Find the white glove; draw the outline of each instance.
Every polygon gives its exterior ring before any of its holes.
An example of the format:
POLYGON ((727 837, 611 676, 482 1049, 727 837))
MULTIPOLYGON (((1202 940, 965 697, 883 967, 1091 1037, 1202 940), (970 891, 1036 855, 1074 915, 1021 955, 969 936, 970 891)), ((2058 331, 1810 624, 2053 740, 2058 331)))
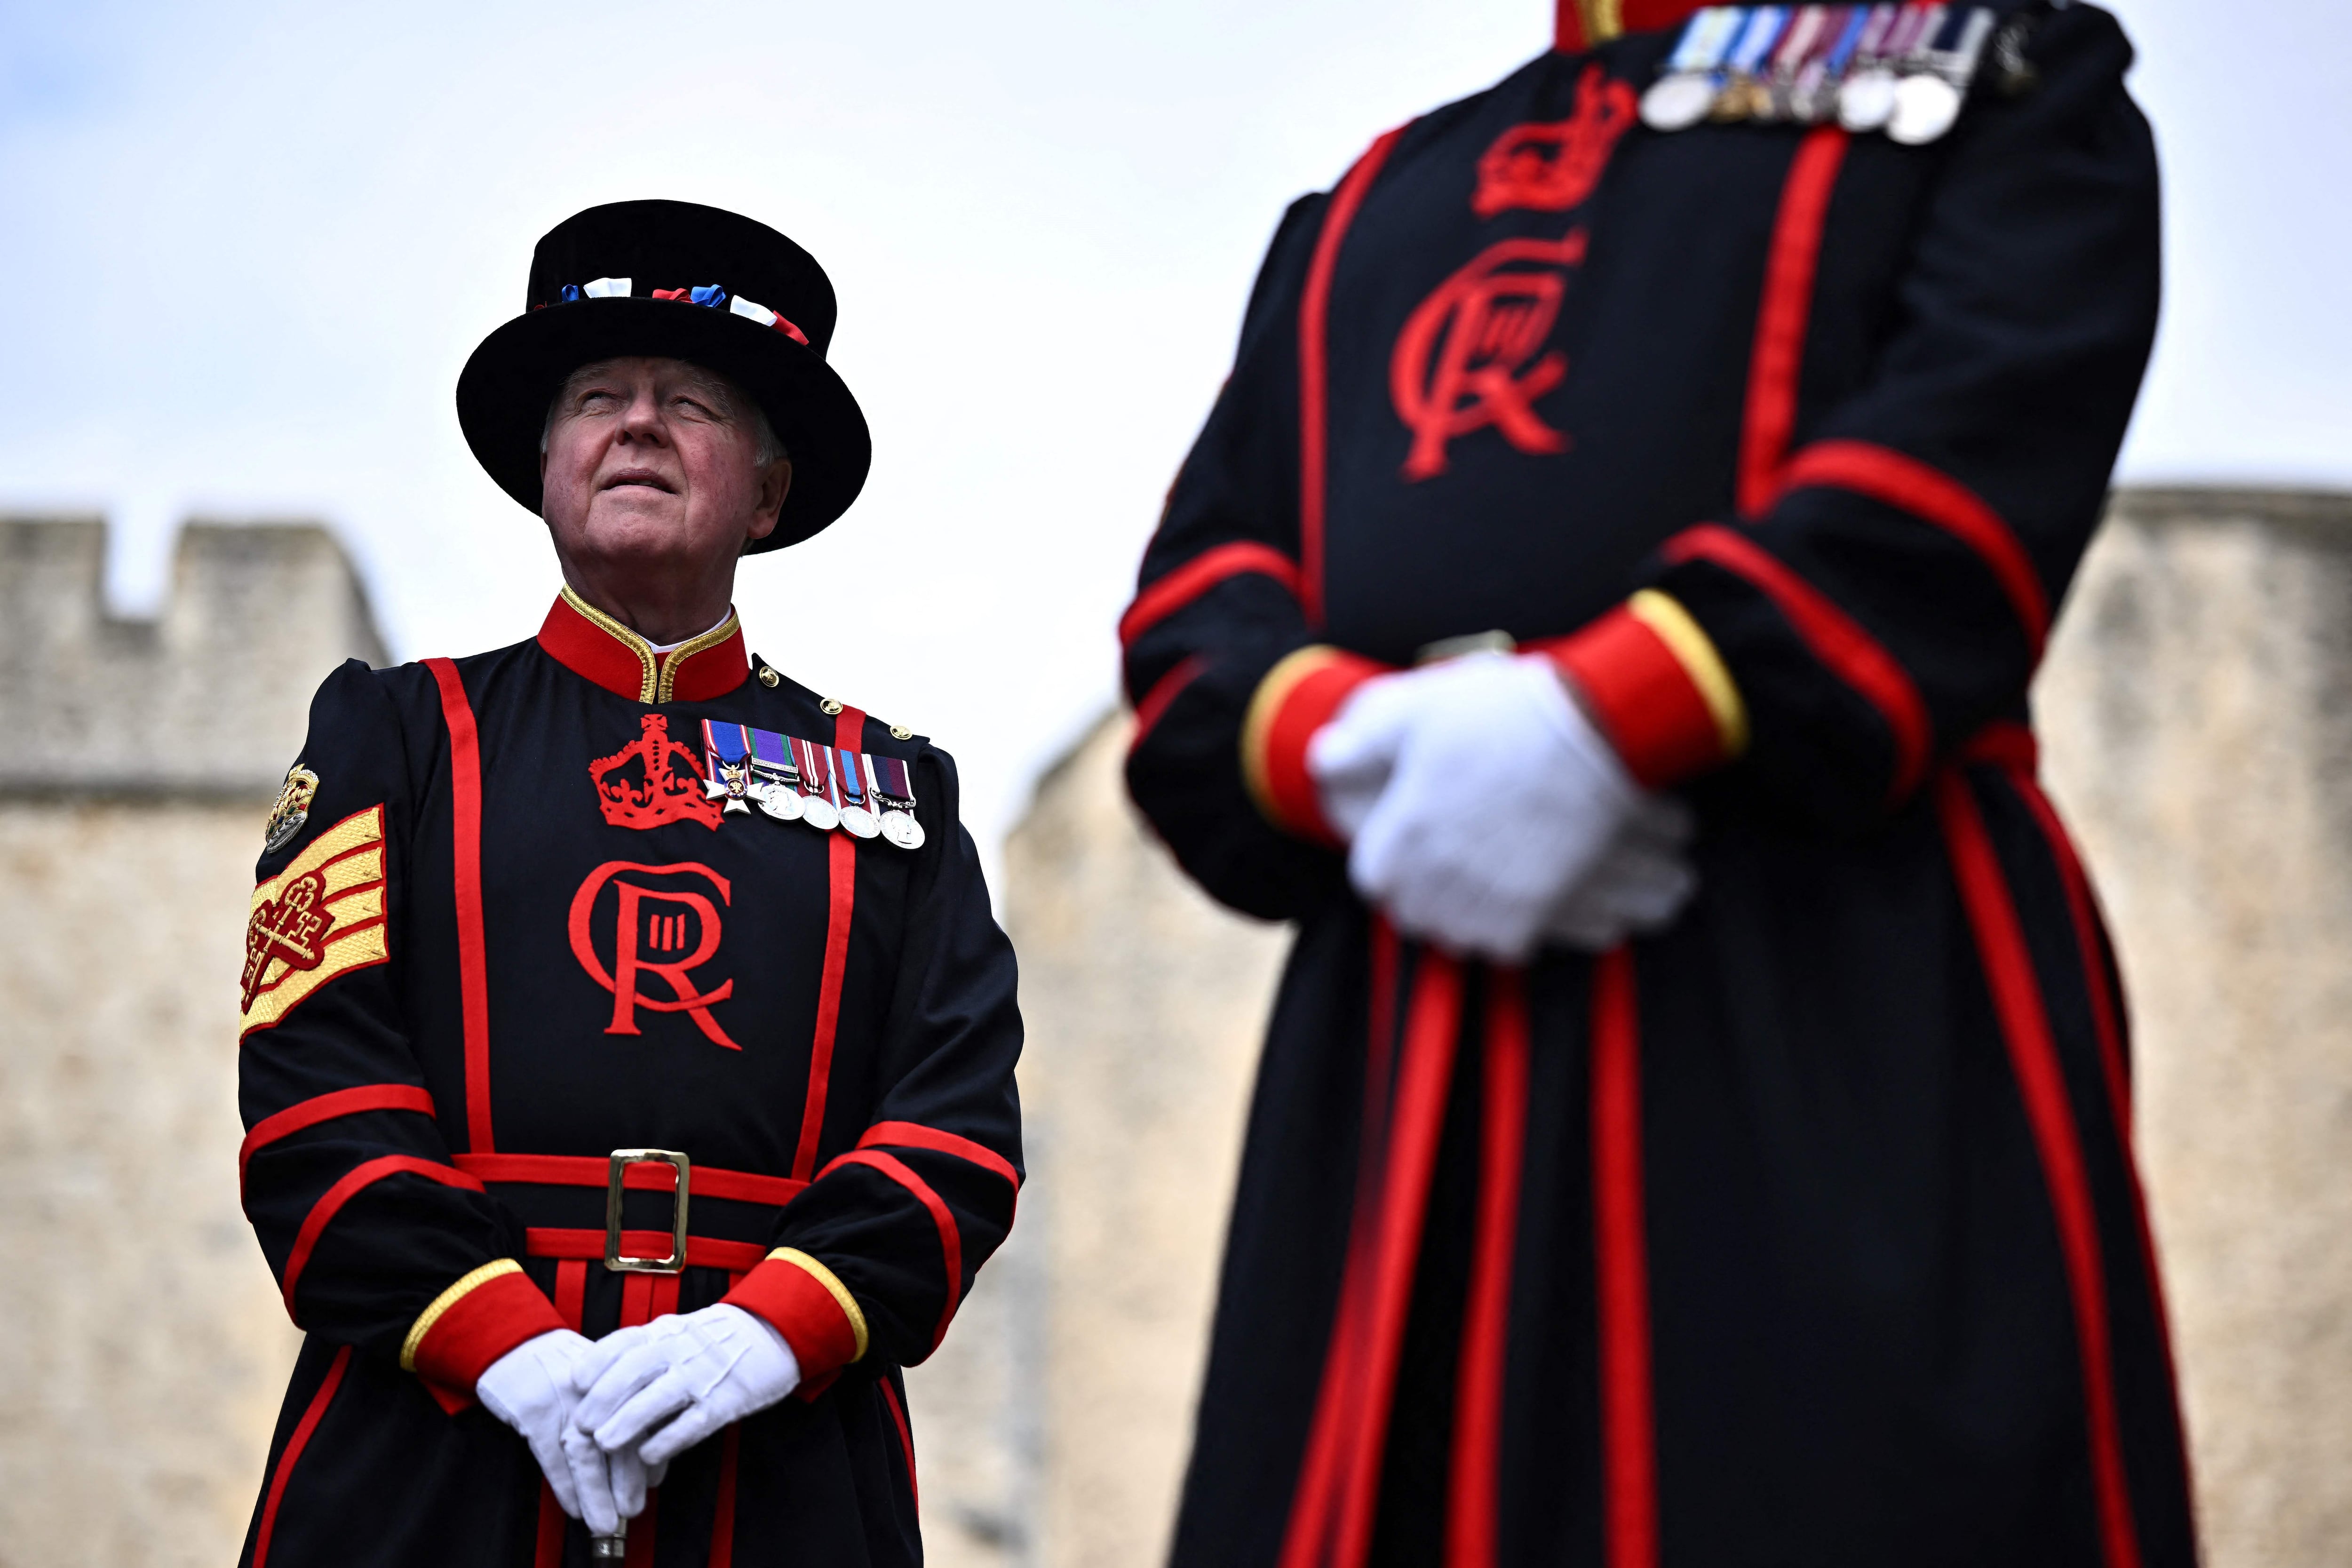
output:
POLYGON ((608 1454, 634 1450, 648 1472, 639 1479, 657 1484, 668 1459, 726 1426, 782 1400, 801 1383, 796 1356, 782 1334, 760 1318, 732 1304, 721 1303, 682 1315, 667 1315, 644 1325, 621 1330, 591 1346, 572 1373, 583 1392, 572 1425, 608 1454))
POLYGON ((1681 802, 1666 796, 1645 796, 1584 879, 1572 887, 1545 919, 1543 942, 1589 952, 1606 952, 1633 935, 1652 933, 1669 926, 1697 889, 1697 878, 1684 852, 1693 831, 1690 814, 1681 802))
POLYGON ((1485 653, 1368 681, 1308 743, 1307 764, 1333 826, 1352 835, 1349 878, 1365 900, 1383 909, 1402 932, 1476 957, 1517 963, 1529 955, 1553 911, 1595 867, 1643 798, 1612 748, 1570 698, 1556 667, 1540 657, 1485 653))
POLYGON ((572 1416, 580 1399, 574 1368, 593 1346, 583 1335, 565 1328, 548 1331, 523 1342, 491 1364, 478 1378, 474 1391, 487 1411, 524 1436, 561 1506, 572 1518, 583 1519, 593 1534, 617 1534, 622 1516, 614 1501, 616 1472, 635 1472, 638 1509, 642 1509, 643 1474, 634 1457, 614 1461, 574 1426, 572 1416))

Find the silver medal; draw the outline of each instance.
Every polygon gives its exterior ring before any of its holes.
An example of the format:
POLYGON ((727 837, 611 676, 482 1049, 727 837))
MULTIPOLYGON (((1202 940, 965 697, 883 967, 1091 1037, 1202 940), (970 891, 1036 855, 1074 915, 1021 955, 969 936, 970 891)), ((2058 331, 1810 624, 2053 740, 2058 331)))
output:
POLYGON ((913 815, 902 810, 892 810, 884 813, 880 819, 880 832, 890 843, 903 849, 911 851, 921 847, 926 837, 922 826, 913 815))
POLYGON ((1642 120, 1652 129, 1661 132, 1673 132, 1690 128, 1705 118, 1715 99, 1717 86, 1710 77, 1696 71, 1668 75, 1652 85, 1642 97, 1640 107, 1642 120))
POLYGON ((1956 121, 1962 107, 1962 93, 1955 85, 1938 76, 1919 75, 1905 78, 1895 89, 1885 122, 1887 135, 1897 143, 1918 146, 1934 141, 1947 132, 1956 121))
POLYGON ((879 820, 872 811, 861 805, 849 805, 842 808, 839 814, 840 826, 844 830, 859 838, 873 838, 881 832, 879 820))
POLYGON ((1874 131, 1885 123, 1893 111, 1899 82, 1894 72, 1883 67, 1875 66, 1855 72, 1842 84, 1838 97, 1838 122, 1847 131, 1858 133, 1874 131))
POLYGON ((803 815, 803 798, 795 792, 782 784, 770 783, 760 787, 755 797, 760 810, 772 818, 782 821, 800 820, 803 815))
POLYGON ((820 831, 831 831, 840 825, 840 813, 828 799, 815 795, 803 795, 801 799, 801 820, 820 831))

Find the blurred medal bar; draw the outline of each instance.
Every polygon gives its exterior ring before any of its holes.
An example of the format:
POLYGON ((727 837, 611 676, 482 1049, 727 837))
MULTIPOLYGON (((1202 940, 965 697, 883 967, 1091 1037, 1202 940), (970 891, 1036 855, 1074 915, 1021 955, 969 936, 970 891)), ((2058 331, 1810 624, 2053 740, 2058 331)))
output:
POLYGON ((1738 6, 1717 6, 1702 9, 1691 16, 1661 78, 1646 90, 1640 103, 1643 122, 1660 132, 1684 130, 1705 118, 1721 86, 1717 70, 1728 47, 1738 33, 1746 13, 1738 6))
POLYGON ((1821 4, 1799 7, 1775 47, 1761 94, 1753 98, 1754 119, 1771 123, 1793 119, 1792 94, 1797 79, 1805 65, 1828 42, 1832 11, 1842 9, 1821 4))
POLYGON ((1932 14, 1942 7, 1916 5, 1876 8, 1855 50, 1854 67, 1839 89, 1838 121, 1848 132, 1862 132, 1881 129, 1891 114, 1899 80, 1895 68, 1916 46, 1932 14))
POLYGON ((870 773, 872 792, 877 804, 883 807, 879 826, 882 836, 896 847, 910 851, 921 847, 926 834, 912 812, 917 803, 911 793, 910 769, 904 759, 887 756, 873 756, 866 759, 870 773))
POLYGON ((1826 42, 1801 68, 1790 90, 1790 112, 1792 119, 1806 124, 1819 124, 1835 117, 1839 87, 1874 8, 1864 5, 1835 6, 1833 19, 1822 35, 1826 42))
POLYGON ((1738 37, 1729 51, 1726 78, 1710 108, 1709 117, 1718 121, 1734 121, 1756 118, 1769 109, 1769 93, 1757 76, 1788 25, 1790 14, 1789 7, 1766 5, 1749 9, 1738 37))
POLYGON ((836 748, 832 755, 837 763, 835 775, 839 782, 839 797, 842 802, 839 816, 840 826, 844 830, 859 838, 873 838, 880 833, 879 816, 868 805, 869 797, 862 773, 861 754, 836 748))
POLYGON ((1974 7, 1952 14, 1931 47, 1924 47, 1918 61, 1922 68, 1905 77, 1897 88, 1886 128, 1890 139, 1908 146, 1931 142, 1949 131, 1957 120, 1997 19, 1990 8, 1974 7))

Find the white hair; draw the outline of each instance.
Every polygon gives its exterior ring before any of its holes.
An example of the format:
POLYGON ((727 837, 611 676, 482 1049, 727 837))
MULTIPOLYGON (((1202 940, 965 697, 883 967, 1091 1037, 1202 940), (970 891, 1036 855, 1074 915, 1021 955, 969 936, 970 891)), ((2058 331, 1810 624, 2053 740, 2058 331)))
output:
MULTIPOLYGON (((763 406, 727 376, 686 361, 692 384, 732 423, 750 425, 755 437, 754 467, 762 468, 789 457, 788 449, 777 436, 763 406)), ((604 361, 582 366, 570 374, 551 399, 542 426, 539 448, 542 457, 547 453, 555 417, 578 384, 613 362, 604 361)))

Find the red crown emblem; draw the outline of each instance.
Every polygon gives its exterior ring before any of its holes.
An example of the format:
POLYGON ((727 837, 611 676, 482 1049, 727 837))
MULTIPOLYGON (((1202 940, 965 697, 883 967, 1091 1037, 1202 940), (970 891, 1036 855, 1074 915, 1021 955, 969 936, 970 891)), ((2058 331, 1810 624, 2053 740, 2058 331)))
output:
POLYGON ((721 822, 721 805, 707 797, 701 768, 691 749, 669 738, 666 715, 649 712, 641 718, 643 734, 616 752, 588 764, 603 815, 609 825, 642 830, 676 821, 697 821, 716 831, 721 822))
POLYGON ((1599 64, 1592 64, 1580 79, 1575 110, 1560 121, 1519 124, 1504 132, 1481 157, 1472 208, 1483 219, 1515 206, 1559 212, 1582 204, 1596 187, 1616 144, 1636 119, 1637 101, 1628 83, 1605 77, 1599 64))

